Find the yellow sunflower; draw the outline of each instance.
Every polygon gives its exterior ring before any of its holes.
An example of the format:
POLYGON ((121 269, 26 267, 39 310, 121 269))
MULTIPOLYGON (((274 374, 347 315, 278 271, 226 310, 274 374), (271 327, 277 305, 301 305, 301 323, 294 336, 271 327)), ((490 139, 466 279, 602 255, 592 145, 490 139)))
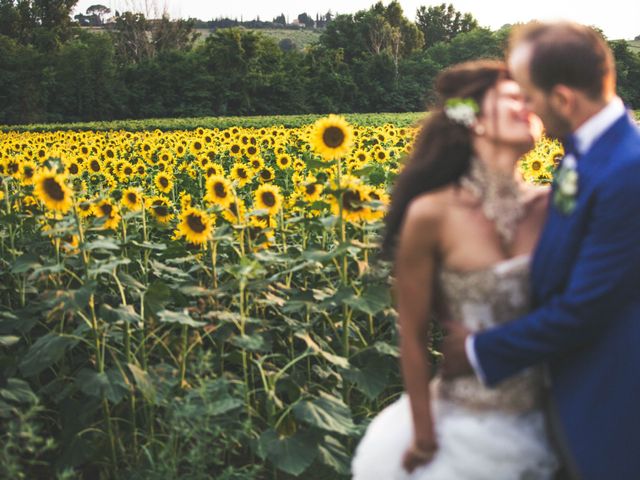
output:
POLYGON ((344 220, 354 223, 364 220, 368 220, 372 212, 363 204, 371 200, 367 186, 361 184, 359 180, 355 177, 347 175, 342 177, 340 187, 332 181, 332 189, 336 192, 329 195, 332 213, 338 217, 341 213, 344 220))
POLYGON ((34 191, 39 200, 43 202, 48 209, 62 213, 66 213, 72 206, 72 193, 65 183, 65 176, 50 170, 43 170, 35 174, 33 183, 35 184, 34 191))
POLYGON ((122 200, 122 204, 128 209, 132 211, 139 211, 142 206, 142 195, 139 189, 134 187, 129 187, 123 191, 122 200))
POLYGON ((110 199, 102 199, 93 206, 93 212, 95 216, 99 219, 104 219, 103 229, 113 229, 117 228, 121 218, 118 207, 112 203, 110 199))
POLYGON ((268 184, 262 184, 254 193, 254 203, 257 208, 267 210, 269 215, 275 215, 279 210, 281 208, 283 199, 279 189, 276 185, 268 184))
POLYGON ((345 156, 351 149, 353 137, 353 129, 342 116, 330 115, 329 116, 318 120, 313 126, 311 133, 310 143, 318 154, 319 154, 326 160, 331 160, 345 156))
POLYGON ((234 197, 231 183, 228 179, 221 175, 212 175, 207 179, 206 186, 206 194, 204 198, 211 203, 219 205, 225 208, 233 201, 234 197))
POLYGON ((154 182, 158 190, 162 193, 168 193, 172 190, 173 186, 173 178, 168 174, 164 172, 161 172, 156 175, 154 182))
POLYGON ((34 177, 36 173, 37 168, 35 162, 27 160, 29 161, 23 161, 21 167, 21 171, 22 183, 25 185, 30 185, 33 183, 34 177))
POLYGON ((287 154, 282 154, 277 157, 276 162, 277 166, 281 169, 286 169, 291 167, 292 165, 292 161, 291 157, 287 154))
POLYGON ((300 186, 299 190, 302 196, 307 203, 312 203, 320 199, 321 194, 323 190, 323 185, 317 183, 316 178, 310 178, 300 186))
POLYGON ((77 207, 78 214, 83 218, 89 217, 93 212, 93 204, 91 200, 86 198, 82 198, 78 200, 77 207))
POLYGON ((268 182, 272 182, 275 178, 275 173, 273 168, 269 166, 266 166, 259 170, 258 175, 259 181, 262 183, 268 182))
POLYGON ((155 196, 147 199, 147 207, 151 213, 153 217, 161 223, 167 223, 173 218, 172 207, 172 202, 168 198, 160 196, 155 196))
POLYGON ((207 214, 206 212, 196 208, 189 208, 181 213, 179 223, 176 232, 176 236, 181 236, 191 243, 200 245, 208 241, 211 237, 213 231, 215 218, 207 214))
POLYGON ((247 211, 244 201, 241 199, 236 199, 236 201, 230 203, 228 207, 223 210, 222 215, 229 223, 236 224, 241 224, 245 222, 246 215, 247 211))
POLYGON ((247 166, 240 163, 237 163, 232 167, 230 175, 231 179, 237 181, 237 185, 241 188, 251 181, 253 176, 253 172, 251 168, 247 166))

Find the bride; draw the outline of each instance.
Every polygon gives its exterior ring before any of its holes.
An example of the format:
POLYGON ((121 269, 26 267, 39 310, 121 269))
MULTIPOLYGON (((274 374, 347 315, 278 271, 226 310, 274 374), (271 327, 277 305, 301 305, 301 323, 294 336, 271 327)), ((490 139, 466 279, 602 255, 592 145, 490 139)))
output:
POLYGON ((454 66, 441 73, 436 83, 442 106, 428 116, 415 143, 410 160, 398 178, 392 198, 383 250, 394 256, 402 371, 406 392, 372 420, 351 462, 354 480, 480 480, 552 479, 559 464, 547 436, 542 408, 543 381, 541 372, 533 369, 488 390, 473 376, 449 380, 431 379, 428 350, 431 315, 461 320, 473 331, 518 317, 529 309, 528 279, 530 258, 546 216, 548 190, 523 183, 516 174, 517 160, 534 145, 541 132, 540 121, 525 109, 518 85, 510 79, 503 62, 475 61, 454 66))

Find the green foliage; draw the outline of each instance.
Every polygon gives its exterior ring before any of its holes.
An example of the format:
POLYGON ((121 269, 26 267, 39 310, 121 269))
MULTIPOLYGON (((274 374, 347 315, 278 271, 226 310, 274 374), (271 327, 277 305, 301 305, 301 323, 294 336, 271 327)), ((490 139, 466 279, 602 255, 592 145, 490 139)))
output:
POLYGON ((430 48, 439 42, 443 42, 447 43, 453 40, 458 34, 471 31, 478 28, 478 23, 471 13, 463 13, 456 10, 452 4, 448 4, 442 3, 441 5, 427 7, 421 6, 417 12, 417 26, 423 34, 426 48, 430 48))
MULTIPOLYGON (((33 27, 31 17, 18 11, 15 2, 4 0, 0 5, 0 124, 48 123, 151 118, 202 117, 302 114, 323 114, 335 112, 421 112, 434 100, 433 81, 438 72, 452 64, 478 58, 503 58, 509 31, 508 27, 496 31, 480 28, 471 14, 464 14, 447 4, 419 9, 416 22, 408 20, 397 0, 385 5, 381 2, 353 14, 337 15, 322 30, 219 28, 214 31, 195 29, 196 22, 163 18, 152 22, 142 15, 126 12, 118 16, 113 29, 98 34, 72 28, 64 22, 52 28, 33 27)), ((636 79, 640 54, 635 41, 610 43, 616 55, 620 95, 633 108, 640 108, 640 83, 636 79)), ((34 10, 39 2, 24 2, 34 10)), ((60 18, 50 12, 47 18, 60 18)))

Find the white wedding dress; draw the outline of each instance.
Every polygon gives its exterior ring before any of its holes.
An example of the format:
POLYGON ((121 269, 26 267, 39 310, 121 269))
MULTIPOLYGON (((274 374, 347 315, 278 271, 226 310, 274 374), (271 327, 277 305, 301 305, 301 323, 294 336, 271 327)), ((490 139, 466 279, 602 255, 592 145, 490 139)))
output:
MULTIPOLYGON (((408 396, 404 394, 374 418, 357 448, 352 463, 353 480, 551 480, 559 464, 547 437, 544 415, 541 409, 542 378, 539 371, 532 369, 503 382, 497 388, 487 389, 473 375, 445 381, 437 377, 431 383, 433 416, 439 448, 434 460, 408 474, 401 465, 403 455, 413 440, 412 416, 408 396)), ((474 332, 516 318, 529 310, 529 256, 521 256, 497 264, 489 268, 468 272, 440 269, 438 273, 439 287, 452 318, 460 319, 474 332)))

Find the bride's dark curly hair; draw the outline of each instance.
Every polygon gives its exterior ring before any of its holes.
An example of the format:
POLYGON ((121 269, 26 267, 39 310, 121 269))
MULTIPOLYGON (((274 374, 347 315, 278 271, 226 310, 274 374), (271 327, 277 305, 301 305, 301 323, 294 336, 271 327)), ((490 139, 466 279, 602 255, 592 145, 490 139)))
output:
POLYGON ((504 62, 493 60, 477 60, 463 63, 450 67, 440 73, 436 79, 435 88, 438 95, 438 103, 430 112, 422 123, 420 131, 414 143, 412 151, 404 168, 398 176, 391 195, 391 203, 385 219, 386 226, 382 244, 382 253, 384 258, 393 259, 398 235, 408 206, 415 197, 451 183, 456 183, 468 170, 472 153, 471 129, 449 119, 442 109, 448 98, 473 98, 480 107, 485 94, 501 80, 511 78, 504 62))

